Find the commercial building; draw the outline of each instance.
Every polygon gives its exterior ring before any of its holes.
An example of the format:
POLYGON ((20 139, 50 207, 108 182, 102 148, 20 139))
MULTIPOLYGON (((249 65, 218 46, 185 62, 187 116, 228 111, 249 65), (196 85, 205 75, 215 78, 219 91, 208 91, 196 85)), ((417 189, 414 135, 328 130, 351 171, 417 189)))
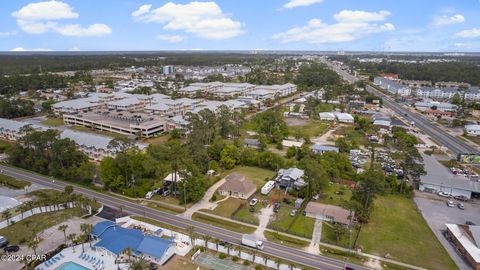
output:
POLYGON ((461 254, 474 270, 480 270, 480 226, 476 225, 450 224, 446 224, 447 229, 446 231, 448 240, 454 245, 456 250, 461 254))
POLYGON ((334 114, 338 122, 345 123, 354 123, 354 118, 351 114, 347 113, 342 113, 334 112, 334 114))
POLYGON ((420 111, 425 111, 434 108, 437 110, 447 112, 456 112, 458 108, 458 106, 453 104, 448 103, 431 101, 432 102, 418 102, 414 103, 415 108, 420 111))
POLYGON ((320 120, 325 121, 335 121, 336 117, 335 116, 332 112, 320 112, 319 115, 320 120))
POLYGON ((121 227, 110 221, 105 221, 95 224, 92 231, 92 235, 95 240, 95 247, 104 250, 113 256, 117 257, 127 249, 131 250, 133 256, 142 257, 149 261, 162 265, 170 259, 175 253, 175 242, 169 239, 162 238, 155 235, 145 235, 142 231, 135 229, 129 229, 121 227))
POLYGON ((35 129, 39 129, 43 128, 37 125, 33 125, 23 122, 8 119, 0 118, 0 138, 7 140, 14 141, 16 141, 20 139, 25 133, 24 131, 27 127, 35 129))

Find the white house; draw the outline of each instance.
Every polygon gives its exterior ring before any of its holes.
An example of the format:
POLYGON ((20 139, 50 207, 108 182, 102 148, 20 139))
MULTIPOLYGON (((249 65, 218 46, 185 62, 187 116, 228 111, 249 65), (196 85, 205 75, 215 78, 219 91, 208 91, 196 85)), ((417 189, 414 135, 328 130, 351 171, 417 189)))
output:
POLYGON ((335 121, 335 119, 336 119, 334 114, 330 112, 320 112, 319 115, 320 120, 325 121, 335 121))
POLYGON ((354 118, 351 114, 345 113, 339 113, 335 112, 334 114, 338 122, 347 123, 352 123, 354 122, 354 118))

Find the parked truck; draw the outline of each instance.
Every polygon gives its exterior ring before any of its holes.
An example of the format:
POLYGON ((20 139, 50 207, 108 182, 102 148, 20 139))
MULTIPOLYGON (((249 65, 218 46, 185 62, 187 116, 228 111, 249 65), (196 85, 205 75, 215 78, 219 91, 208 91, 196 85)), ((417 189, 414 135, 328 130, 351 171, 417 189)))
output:
POLYGON ((242 244, 246 246, 247 246, 261 250, 263 249, 264 245, 263 241, 259 239, 254 235, 247 234, 243 234, 242 237, 242 244))

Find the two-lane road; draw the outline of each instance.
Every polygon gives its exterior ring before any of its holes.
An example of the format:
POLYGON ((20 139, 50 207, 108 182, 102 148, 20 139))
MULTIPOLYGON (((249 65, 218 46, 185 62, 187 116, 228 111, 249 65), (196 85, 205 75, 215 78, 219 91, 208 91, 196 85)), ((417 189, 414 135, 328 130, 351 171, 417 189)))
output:
MULTIPOLYGON (((177 227, 184 229, 190 226, 194 226, 196 231, 201 234, 205 234, 217 239, 240 245, 241 243, 241 234, 196 221, 190 220, 163 212, 126 200, 111 196, 79 186, 74 187, 75 192, 94 199, 103 204, 115 208, 121 206, 124 211, 130 214, 141 216, 177 227)), ((265 246, 262 252, 270 256, 276 257, 314 268, 329 270, 334 270, 343 269, 346 264, 342 261, 318 255, 310 254, 303 251, 285 246, 269 241, 265 241, 265 246)), ((43 176, 7 166, 0 165, 0 169, 3 170, 3 174, 58 190, 64 190, 64 187, 70 183, 57 180, 53 182, 49 177, 43 176)), ((349 264, 355 269, 368 269, 363 267, 349 264)))
MULTIPOLYGON (((414 122, 415 126, 440 144, 446 147, 456 155, 460 153, 476 153, 480 152, 479 149, 448 133, 444 130, 434 124, 424 116, 418 113, 412 111, 395 101, 390 97, 382 92, 368 85, 366 90, 378 96, 382 97, 384 105, 388 108, 412 122, 414 122)), ((351 83, 356 83, 359 79, 337 66, 327 61, 322 61, 335 71, 347 81, 351 83)))

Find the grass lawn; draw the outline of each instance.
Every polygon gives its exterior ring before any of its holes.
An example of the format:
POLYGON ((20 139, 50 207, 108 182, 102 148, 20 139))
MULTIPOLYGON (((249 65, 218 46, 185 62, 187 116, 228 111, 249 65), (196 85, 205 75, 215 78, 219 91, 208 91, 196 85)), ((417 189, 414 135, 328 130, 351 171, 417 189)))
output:
POLYGON ((27 181, 26 181, 2 174, 1 176, 0 174, 0 185, 6 186, 15 189, 23 189, 26 187, 31 185, 31 183, 27 181))
MULTIPOLYGON (((345 231, 340 237, 338 243, 336 240, 335 232, 333 227, 334 226, 329 223, 325 222, 323 222, 322 227, 322 237, 321 241, 327 243, 336 245, 344 247, 348 247, 349 246, 350 238, 348 231, 345 231)), ((352 241, 351 239, 352 243, 355 236, 355 235, 352 235, 352 241)))
POLYGON ((91 133, 99 135, 112 137, 114 138, 121 139, 128 138, 128 136, 126 135, 121 134, 117 133, 104 131, 100 130, 94 130, 88 127, 78 126, 70 126, 69 128, 76 131, 91 133))
POLYGON ((160 269, 165 270, 176 270, 180 269, 185 270, 194 270, 198 269, 203 270, 208 269, 191 262, 193 261, 189 258, 184 257, 176 255, 174 257, 169 260, 168 261, 165 265, 161 266, 160 269))
POLYGON ((162 134, 162 135, 155 137, 151 138, 147 138, 143 140, 142 139, 142 143, 145 143, 155 145, 165 145, 168 141, 170 138, 170 134, 162 134))
POLYGON ((271 229, 293 234, 304 237, 309 238, 312 236, 315 222, 314 218, 304 217, 299 211, 296 216, 290 216, 290 213, 293 208, 287 206, 283 203, 278 213, 275 213, 272 219, 269 223, 267 227, 271 229))
POLYGON ((221 179, 226 176, 233 173, 237 173, 243 175, 248 179, 255 183, 259 189, 261 187, 266 183, 267 178, 269 180, 274 176, 276 175, 276 172, 266 169, 256 167, 242 166, 238 166, 228 171, 224 171, 221 175, 220 179, 221 179))
POLYGON ((311 119, 310 119, 303 125, 293 125, 288 127, 289 131, 289 132, 293 137, 297 134, 302 134, 300 135, 306 136, 310 138, 313 137, 317 137, 324 133, 328 127, 329 125, 326 123, 319 120, 311 119))
POLYGON ((246 204, 241 206, 232 218, 233 218, 240 221, 256 225, 259 225, 259 221, 257 216, 256 216, 260 211, 262 208, 262 204, 258 203, 252 208, 254 208, 254 212, 250 212, 250 211, 251 206, 246 204))
POLYGON ((64 125, 64 122, 62 118, 50 118, 48 119, 43 121, 40 123, 46 126, 50 126, 55 127, 64 125))
POLYGON ((292 247, 297 248, 303 248, 309 245, 309 242, 294 238, 286 236, 276 233, 277 232, 264 231, 264 236, 265 236, 267 240, 278 243, 283 245, 292 247))
POLYGON ((218 206, 214 209, 213 210, 205 209, 201 210, 203 211, 220 216, 228 218, 231 218, 233 214, 241 205, 246 203, 246 201, 244 200, 239 199, 230 197, 226 200, 218 204, 218 206))
POLYGON ((471 141, 478 145, 480 145, 480 136, 471 136, 463 135, 464 138, 466 138, 471 141))
POLYGON ((18 244, 24 244, 33 236, 33 232, 39 232, 63 222, 73 217, 78 217, 83 215, 87 213, 86 211, 79 208, 70 209, 54 212, 39 214, 33 216, 25 219, 10 226, 0 230, 0 235, 5 236, 11 244, 15 245, 18 244))
POLYGON ((9 149, 15 146, 15 143, 8 141, 4 140, 0 140, 0 153, 3 153, 9 149))
POLYGON ((417 212, 414 202, 410 199, 391 195, 393 196, 383 196, 376 199, 373 211, 369 222, 361 232, 358 244, 363 247, 365 252, 379 255, 383 257, 388 253, 394 259, 408 263, 421 266, 430 269, 456 269, 454 262, 432 232, 419 212, 417 212))
POLYGON ((226 220, 219 219, 196 212, 192 215, 192 219, 197 221, 215 226, 222 228, 240 233, 245 233, 249 234, 253 233, 256 229, 255 227, 252 227, 239 224, 235 222, 226 221, 226 220))
POLYGON ((333 134, 343 136, 350 142, 355 142, 359 145, 365 145, 368 143, 368 139, 366 137, 362 132, 355 130, 355 127, 351 125, 342 125, 333 132, 333 134))
POLYGON ((322 195, 319 199, 318 201, 319 203, 330 204, 340 206, 342 206, 345 201, 349 201, 352 193, 350 188, 338 183, 329 183, 322 191, 322 195), (334 193, 339 192, 344 193, 342 194, 336 194, 334 193))

